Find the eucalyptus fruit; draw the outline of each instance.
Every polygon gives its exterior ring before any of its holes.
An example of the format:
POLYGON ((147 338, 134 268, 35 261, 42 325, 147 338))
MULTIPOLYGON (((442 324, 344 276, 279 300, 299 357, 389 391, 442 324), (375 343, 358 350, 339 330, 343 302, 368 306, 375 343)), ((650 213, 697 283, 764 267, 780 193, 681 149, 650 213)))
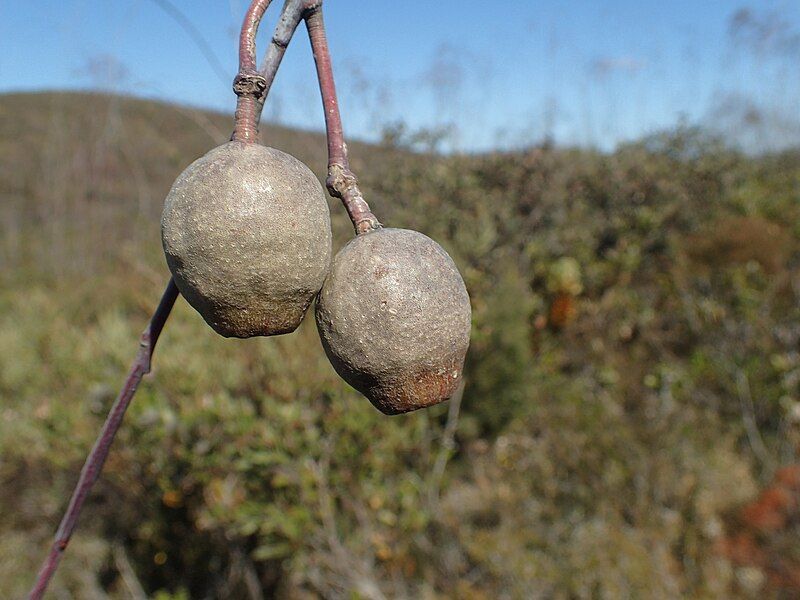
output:
POLYGON ((323 0, 286 0, 261 69, 256 68, 255 37, 270 0, 251 0, 241 29, 239 41, 239 69, 232 87, 238 98, 232 140, 193 162, 176 180, 165 201, 161 226, 163 247, 172 276, 149 323, 139 339, 137 356, 82 470, 73 494, 28 598, 41 600, 73 533, 86 498, 101 471, 118 428, 143 376, 150 372, 154 349, 179 293, 223 336, 242 338, 291 332, 299 325, 312 299, 318 295, 316 319, 324 348, 336 371, 384 413, 396 414, 428 406, 449 398, 458 387, 469 342, 471 313, 468 293, 453 261, 439 245, 420 233, 399 229, 383 229, 365 201, 349 165, 322 13, 323 0), (329 209, 319 181, 305 165, 283 152, 257 144, 258 124, 264 103, 290 39, 302 18, 305 22, 314 56, 325 115, 328 152, 328 191, 341 200, 358 235, 337 254, 331 271, 331 234, 329 209))
POLYGON ((337 255, 317 301, 316 321, 324 349, 335 370, 347 382, 362 393, 384 414, 398 414, 432 405, 449 398, 458 387, 470 338, 471 308, 465 285, 452 259, 435 241, 420 233, 406 229, 380 228, 356 236, 337 255))
POLYGON ((162 242, 168 265, 179 291, 215 331, 224 336, 242 338, 283 334, 295 330, 309 305, 320 289, 329 269, 331 258, 331 233, 329 209, 320 183, 307 166, 288 154, 259 144, 231 141, 212 150, 189 166, 176 180, 166 199, 162 219, 162 242))
POLYGON ((316 321, 324 349, 334 368, 344 380, 361 392, 381 411, 387 414, 397 414, 429 406, 450 398, 459 385, 470 336, 471 308, 465 285, 453 261, 437 243, 420 233, 402 229, 383 228, 363 197, 356 177, 350 169, 320 3, 311 5, 304 15, 314 56, 325 115, 328 144, 328 177, 326 183, 331 195, 340 198, 353 224, 356 235, 337 255, 316 303, 316 321))

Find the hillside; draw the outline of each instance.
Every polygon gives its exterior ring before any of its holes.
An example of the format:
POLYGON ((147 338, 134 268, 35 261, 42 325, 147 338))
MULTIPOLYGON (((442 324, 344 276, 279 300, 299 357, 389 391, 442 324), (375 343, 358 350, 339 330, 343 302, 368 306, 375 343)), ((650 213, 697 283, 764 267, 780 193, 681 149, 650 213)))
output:
MULTIPOLYGON (((395 598, 792 597, 800 586, 800 151, 755 158, 737 154, 698 130, 679 130, 621 148, 613 154, 545 147, 476 156, 425 156, 380 146, 352 144, 353 164, 376 215, 389 225, 417 229, 441 241, 463 272, 473 304, 473 334, 463 394, 453 403, 402 417, 384 418, 337 377, 325 359, 312 322, 286 337, 240 341, 221 339, 181 300, 164 333, 151 375, 137 397, 54 585, 65 596, 128 598, 140 591, 157 598, 395 598)), ((158 220, 164 195, 183 166, 229 136, 231 117, 111 95, 57 94, 0 96, 0 576, 13 598, 22 595, 53 532, 79 468, 136 347, 136 340, 168 276, 159 244, 158 220)), ((263 138, 324 173, 326 145, 320 135, 267 126, 263 138)), ((350 235, 344 211, 331 200, 337 249, 350 235)))
MULTIPOLYGON (((63 268, 62 260, 90 260, 99 250, 112 251, 119 245, 148 236, 147 241, 157 240, 158 228, 146 225, 159 218, 163 200, 174 179, 189 163, 229 137, 232 130, 232 116, 150 101, 102 94, 76 93, 48 93, 44 94, 16 94, 0 96, 0 193, 3 197, 0 217, 9 230, 2 231, 8 259, 13 262, 21 249, 13 247, 19 228, 33 227, 33 233, 41 233, 42 220, 61 229, 50 242, 54 256, 43 258, 36 268, 63 268)), ((263 142, 292 154, 307 164, 321 177, 325 175, 327 158, 324 135, 266 125, 261 132, 263 142)), ((368 154, 373 162, 380 162, 387 153, 355 142, 351 149, 355 169, 368 154)))

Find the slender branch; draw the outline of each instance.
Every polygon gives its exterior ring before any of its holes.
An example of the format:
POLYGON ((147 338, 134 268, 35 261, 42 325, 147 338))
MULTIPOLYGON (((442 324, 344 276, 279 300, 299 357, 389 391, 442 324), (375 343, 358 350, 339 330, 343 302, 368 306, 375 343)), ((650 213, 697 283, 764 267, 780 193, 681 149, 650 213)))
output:
POLYGON ((240 33, 239 46, 239 72, 252 72, 256 71, 256 45, 255 38, 262 18, 272 0, 253 0, 244 18, 240 33))
POLYGON ((306 10, 304 17, 311 44, 316 66, 325 116, 329 156, 327 186, 331 195, 341 199, 353 223, 356 233, 361 234, 378 229, 382 226, 370 209, 359 188, 357 179, 350 169, 336 92, 329 49, 322 14, 322 2, 316 2, 306 10))
POLYGON ((260 22, 271 0, 253 0, 245 16, 240 33, 239 46, 239 72, 234 80, 233 89, 238 97, 235 115, 235 126, 232 139, 249 143, 255 143, 258 131, 257 117, 260 112, 259 100, 264 94, 266 83, 264 77, 257 72, 255 39, 260 22))
POLYGON ((55 572, 61 557, 66 549, 85 501, 93 485, 99 476, 116 433, 120 426, 125 412, 129 405, 143 376, 150 372, 152 356, 160 334, 179 293, 173 279, 171 278, 153 315, 149 324, 140 337, 139 349, 122 389, 112 406, 99 435, 84 465, 68 506, 56 534, 52 547, 39 572, 33 588, 28 596, 29 600, 38 600, 42 598, 49 582, 55 572))
POLYGON ((264 78, 266 86, 263 95, 259 98, 256 117, 256 124, 258 124, 264 104, 286 50, 297 27, 302 19, 306 4, 306 0, 286 0, 283 7, 268 49, 265 54, 262 66, 259 70, 260 75, 264 78))

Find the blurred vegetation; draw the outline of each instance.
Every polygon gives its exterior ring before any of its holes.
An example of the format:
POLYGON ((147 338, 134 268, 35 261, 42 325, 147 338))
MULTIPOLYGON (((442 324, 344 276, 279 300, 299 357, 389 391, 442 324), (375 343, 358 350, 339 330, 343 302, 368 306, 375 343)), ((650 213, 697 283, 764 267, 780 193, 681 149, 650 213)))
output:
MULTIPOLYGON (((407 152, 388 136, 383 146, 352 144, 353 166, 383 223, 420 230, 441 242, 460 266, 471 295, 475 319, 463 396, 430 410, 387 419, 339 379, 325 359, 312 321, 290 336, 242 341, 219 338, 180 300, 146 379, 129 413, 53 586, 58 598, 662 598, 795 597, 800 591, 800 458, 800 152, 748 158, 698 130, 682 129, 620 148, 614 154, 544 147, 513 153, 447 157, 407 152)), ((3 597, 23 597, 59 519, 78 471, 136 350, 136 341, 169 275, 160 250, 158 219, 164 194, 186 164, 229 136, 230 117, 106 95, 44 94, 0 96, 0 578, 3 597)), ((263 138, 324 173, 325 145, 318 135, 266 126, 263 138)), ((351 235, 343 209, 331 200, 337 249, 351 235)))

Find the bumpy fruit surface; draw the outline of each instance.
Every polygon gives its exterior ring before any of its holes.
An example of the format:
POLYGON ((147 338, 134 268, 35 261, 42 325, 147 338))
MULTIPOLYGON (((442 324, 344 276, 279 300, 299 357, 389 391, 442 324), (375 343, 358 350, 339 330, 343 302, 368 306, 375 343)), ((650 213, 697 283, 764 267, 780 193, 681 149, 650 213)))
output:
POLYGON ((425 407, 448 399, 458 387, 469 342, 471 322, 470 301, 463 281, 452 259, 438 244, 423 234, 408 230, 387 228, 359 235, 352 240, 337 254, 316 304, 316 319, 324 349, 335 369, 343 379, 366 396, 378 409, 387 414, 397 414, 425 407))
POLYGON ((331 255, 331 235, 329 210, 320 182, 303 163, 283 152, 257 144, 233 141, 217 147, 193 163, 178 177, 166 199, 162 219, 162 240, 167 262, 180 292, 216 332, 227 337, 245 337, 289 333, 297 327, 310 303, 320 289, 330 267, 331 255))

